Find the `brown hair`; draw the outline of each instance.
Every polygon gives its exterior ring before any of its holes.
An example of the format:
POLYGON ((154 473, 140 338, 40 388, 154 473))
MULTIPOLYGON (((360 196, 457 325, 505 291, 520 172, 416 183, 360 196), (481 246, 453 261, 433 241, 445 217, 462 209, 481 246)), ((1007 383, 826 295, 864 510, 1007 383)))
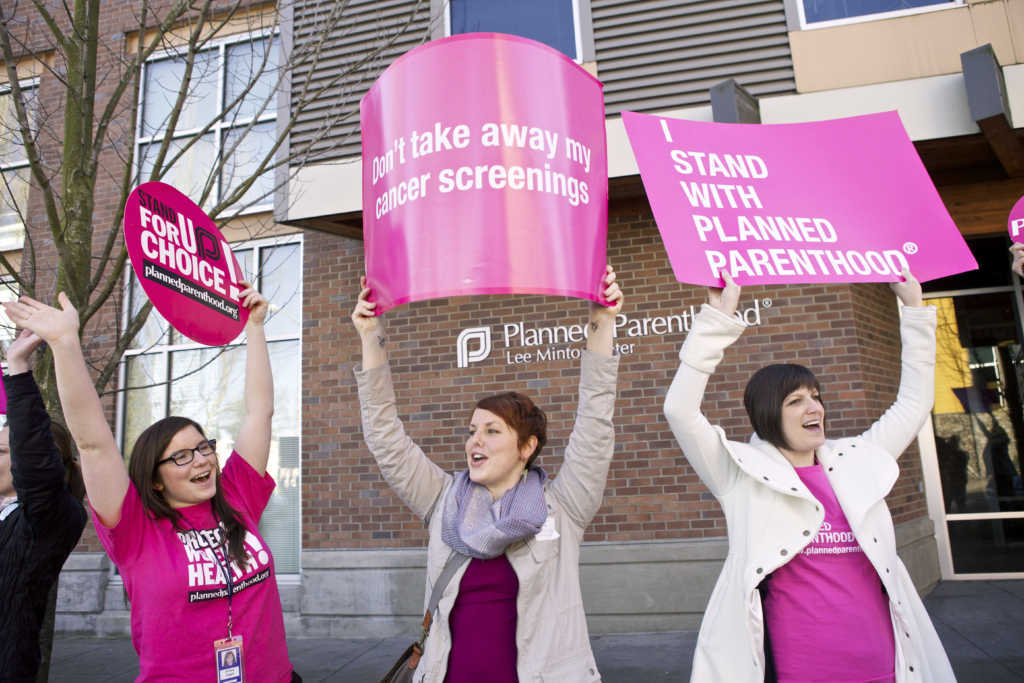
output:
MULTIPOLYGON (((164 452, 175 435, 189 426, 194 427, 205 439, 205 433, 199 424, 187 417, 171 416, 159 420, 142 432, 134 444, 129 461, 129 475, 139 494, 143 505, 155 519, 163 518, 170 519, 176 530, 185 531, 180 525, 181 515, 166 501, 163 492, 155 489, 157 461, 164 456, 164 452)), ((244 570, 247 566, 247 553, 243 544, 246 531, 237 514, 224 497, 220 482, 220 468, 216 469, 216 491, 211 503, 215 517, 223 523, 227 534, 228 556, 244 570)))
POLYGON ((476 404, 476 408, 486 410, 502 418, 516 433, 519 448, 525 445, 531 436, 537 437, 537 446, 527 460, 526 469, 530 469, 546 442, 546 433, 547 421, 545 413, 528 397, 516 392, 507 392, 483 398, 476 404))
POLYGON ((86 492, 79 464, 76 455, 72 437, 65 426, 57 422, 51 420, 50 428, 53 441, 61 456, 65 474, 65 481, 72 495, 79 500, 83 500, 86 492))

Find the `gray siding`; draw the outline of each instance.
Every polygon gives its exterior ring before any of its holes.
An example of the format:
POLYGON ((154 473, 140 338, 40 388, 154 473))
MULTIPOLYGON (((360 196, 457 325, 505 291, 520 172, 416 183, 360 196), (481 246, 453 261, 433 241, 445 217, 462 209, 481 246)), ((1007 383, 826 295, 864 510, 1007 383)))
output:
MULTIPOLYGON (((603 83, 608 116, 626 109, 645 111, 709 103, 710 86, 732 77, 756 96, 796 91, 782 0, 591 0, 592 22, 599 76, 603 83)), ((332 8, 343 7, 343 20, 323 47, 316 65, 295 71, 290 92, 294 112, 304 96, 304 87, 314 91, 331 82, 329 90, 313 100, 297 116, 290 142, 292 154, 308 146, 314 162, 360 155, 358 103, 375 79, 398 56, 430 38, 432 27, 438 35, 439 16, 431 19, 431 0, 299 0, 294 7, 293 44, 306 45, 322 32, 323 22, 332 8)))
POLYGON ((592 18, 599 78, 605 85, 606 114, 613 115, 625 110, 642 111, 681 107, 710 103, 709 88, 722 80, 733 78, 756 96, 796 91, 783 0, 592 0, 592 18))
POLYGON ((325 21, 332 9, 342 7, 342 19, 323 46, 316 65, 296 70, 292 78, 291 97, 294 112, 306 94, 331 85, 324 93, 309 101, 298 115, 290 140, 291 152, 295 153, 308 145, 314 161, 360 155, 359 116, 359 101, 376 79, 395 58, 430 38, 430 1, 425 0, 300 0, 294 6, 293 39, 295 46, 307 45, 322 34, 325 21))

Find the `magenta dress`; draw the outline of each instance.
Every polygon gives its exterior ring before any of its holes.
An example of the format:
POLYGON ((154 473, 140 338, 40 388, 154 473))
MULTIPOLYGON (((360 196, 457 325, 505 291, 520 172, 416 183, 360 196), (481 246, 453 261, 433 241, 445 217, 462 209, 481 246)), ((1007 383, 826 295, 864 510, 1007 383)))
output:
POLYGON ((506 556, 504 554, 489 560, 471 559, 460 583, 459 592, 449 618, 452 640, 445 683, 518 683, 516 668, 517 654, 516 640, 518 579, 506 556))

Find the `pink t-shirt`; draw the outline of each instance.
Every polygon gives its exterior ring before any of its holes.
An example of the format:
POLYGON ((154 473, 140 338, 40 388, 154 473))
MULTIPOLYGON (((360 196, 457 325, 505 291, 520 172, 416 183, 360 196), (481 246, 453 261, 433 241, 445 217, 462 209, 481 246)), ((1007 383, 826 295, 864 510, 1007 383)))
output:
POLYGON ((778 683, 828 682, 833 683, 885 683, 894 681, 895 645, 887 597, 883 591, 880 579, 855 538, 821 465, 795 468, 798 475, 825 510, 824 523, 804 550, 770 575, 765 602, 765 615, 778 683))
MULTIPOLYGON (((208 502, 180 509, 182 531, 175 530, 169 519, 154 520, 144 508, 135 486, 131 484, 122 504, 120 521, 112 529, 104 526, 93 511, 94 524, 105 550, 120 570, 131 605, 132 640, 140 661, 139 681, 216 681, 214 641, 227 637, 228 599, 223 573, 224 556, 217 556, 223 533, 208 502)), ((270 549, 257 534, 259 518, 276 484, 269 475, 260 476, 243 458, 232 452, 222 472, 221 485, 225 496, 247 530, 245 545, 250 557, 246 571, 233 564, 232 633, 243 637, 243 659, 246 681, 290 682, 292 667, 288 659, 281 606, 270 549)))

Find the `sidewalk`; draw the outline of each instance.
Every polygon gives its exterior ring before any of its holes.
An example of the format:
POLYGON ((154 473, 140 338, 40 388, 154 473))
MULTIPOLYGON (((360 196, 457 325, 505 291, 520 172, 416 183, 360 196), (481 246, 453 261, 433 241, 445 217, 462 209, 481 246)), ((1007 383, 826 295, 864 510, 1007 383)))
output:
MULTIPOLYGON (((941 583, 924 601, 952 662, 960 683, 1024 683, 1024 581, 968 581, 941 583)), ((595 636, 592 641, 597 662, 606 683, 640 683, 687 680, 697 633, 685 631, 666 633, 643 633, 595 636)), ((409 642, 409 636, 389 639, 291 639, 288 647, 293 664, 306 683, 324 682, 375 683, 409 642)), ((58 637, 55 643, 50 681, 62 683, 84 683, 132 680, 138 671, 136 656, 128 639, 58 637)))

